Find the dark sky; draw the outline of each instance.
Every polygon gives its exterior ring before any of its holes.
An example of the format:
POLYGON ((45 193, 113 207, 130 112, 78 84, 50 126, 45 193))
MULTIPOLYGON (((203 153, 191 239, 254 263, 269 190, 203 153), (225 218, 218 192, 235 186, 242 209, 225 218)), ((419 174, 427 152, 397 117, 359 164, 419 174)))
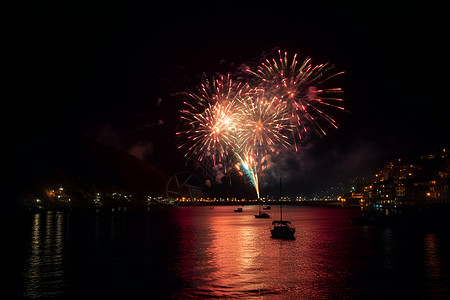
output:
MULTIPOLYGON (((214 1, 212 5, 202 1, 194 3, 165 2, 158 5, 106 5, 95 2, 72 3, 20 1, 8 3, 6 22, 6 43, 4 40, 8 96, 3 102, 3 111, 8 119, 4 126, 4 145, 14 157, 33 152, 33 142, 81 135, 139 156, 170 173, 185 168, 180 154, 173 145, 174 133, 179 117, 177 113, 181 99, 175 93, 193 90, 204 74, 229 73, 242 63, 248 63, 277 48, 292 54, 297 53, 303 58, 310 55, 315 63, 332 62, 338 69, 347 72, 339 81, 345 91, 343 104, 350 113, 338 114, 339 130, 331 130, 325 138, 312 137, 298 153, 285 153, 275 161, 275 165, 268 177, 285 179, 285 194, 304 194, 358 176, 367 176, 377 171, 390 159, 427 153, 438 147, 448 146, 449 133, 447 84, 448 80, 448 10, 442 5, 428 2, 377 4, 296 4, 278 1, 249 4, 214 1)), ((268 180, 263 187, 267 193, 279 180, 268 180)))

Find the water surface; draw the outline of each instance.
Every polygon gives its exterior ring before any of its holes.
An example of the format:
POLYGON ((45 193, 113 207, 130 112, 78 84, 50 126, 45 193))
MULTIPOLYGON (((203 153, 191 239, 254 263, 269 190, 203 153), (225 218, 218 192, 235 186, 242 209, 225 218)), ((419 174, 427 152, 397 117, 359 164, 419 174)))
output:
POLYGON ((195 207, 168 207, 147 212, 118 211, 80 212, 52 212, 28 213, 22 216, 21 234, 15 259, 18 270, 15 295, 24 298, 72 298, 101 297, 132 298, 243 298, 247 299, 322 298, 383 298, 388 297, 449 298, 449 238, 447 232, 401 228, 361 226, 350 226, 349 217, 359 215, 358 209, 289 206, 284 209, 283 217, 291 222, 296 229, 296 240, 278 240, 270 237, 270 224, 274 217, 279 218, 278 207, 268 211, 272 219, 256 219, 252 216, 258 212, 258 206, 243 206, 244 213, 234 213, 235 206, 195 207))

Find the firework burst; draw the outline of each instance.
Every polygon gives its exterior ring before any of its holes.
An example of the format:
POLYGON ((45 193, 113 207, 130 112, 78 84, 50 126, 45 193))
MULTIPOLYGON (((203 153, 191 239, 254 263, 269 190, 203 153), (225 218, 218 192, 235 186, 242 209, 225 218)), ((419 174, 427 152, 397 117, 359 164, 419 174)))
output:
POLYGON ((257 67, 256 71, 246 70, 259 79, 259 88, 264 89, 266 93, 278 98, 285 107, 289 115, 289 123, 295 127, 297 134, 292 136, 294 144, 297 152, 297 141, 303 138, 301 136, 308 132, 308 128, 312 128, 320 135, 326 135, 323 125, 324 121, 337 129, 337 123, 332 116, 327 113, 329 108, 345 109, 338 104, 343 100, 340 96, 343 91, 339 88, 324 88, 324 83, 334 77, 344 73, 344 72, 333 73, 333 67, 327 63, 317 65, 313 65, 310 58, 305 59, 300 65, 297 59, 296 53, 290 61, 286 52, 282 55, 281 51, 278 51, 279 55, 278 59, 266 60, 257 67))
POLYGON ((267 99, 263 90, 257 90, 250 94, 239 102, 239 114, 236 120, 238 124, 236 134, 236 147, 234 150, 235 155, 240 163, 241 167, 255 188, 258 197, 259 199, 259 176, 262 172, 262 165, 264 156, 275 151, 281 147, 286 148, 290 146, 289 139, 287 134, 290 130, 290 126, 286 125, 287 115, 285 110, 278 99, 274 98, 267 99))
POLYGON ((340 106, 342 89, 323 87, 327 81, 343 72, 334 73, 332 66, 328 64, 312 65, 310 57, 298 64, 296 53, 290 61, 286 52, 282 55, 279 50, 279 58, 265 61, 258 66, 254 72, 249 67, 246 71, 250 76, 249 81, 252 85, 234 82, 229 75, 210 80, 205 80, 196 93, 188 93, 190 101, 184 101, 186 108, 181 111, 181 117, 184 121, 185 128, 176 134, 185 137, 185 141, 178 148, 184 150, 188 159, 195 156, 200 162, 209 156, 213 162, 222 164, 227 159, 249 178, 259 198, 259 181, 264 169, 264 157, 294 145, 297 152, 297 144, 307 132, 315 131, 321 136, 325 135, 325 123, 337 129, 337 121, 328 113, 333 109, 345 110, 340 106))
POLYGON ((286 134, 291 128, 286 123, 288 119, 284 105, 280 105, 279 99, 273 97, 268 99, 263 91, 259 90, 253 95, 245 98, 239 104, 240 111, 239 118, 239 125, 237 133, 239 142, 239 152, 251 152, 258 156, 262 156, 270 152, 274 152, 279 147, 289 147, 289 138, 286 134))
POLYGON ((187 129, 181 131, 176 134, 186 136, 186 142, 179 146, 179 149, 186 149, 185 157, 189 157, 196 156, 201 162, 206 156, 210 156, 215 164, 222 161, 236 144, 236 120, 238 116, 238 107, 239 99, 244 96, 247 90, 247 86, 233 83, 229 76, 225 77, 222 76, 217 79, 208 80, 202 85, 198 94, 194 93, 187 94, 193 101, 183 103, 188 107, 181 111, 181 118, 185 120, 187 129))

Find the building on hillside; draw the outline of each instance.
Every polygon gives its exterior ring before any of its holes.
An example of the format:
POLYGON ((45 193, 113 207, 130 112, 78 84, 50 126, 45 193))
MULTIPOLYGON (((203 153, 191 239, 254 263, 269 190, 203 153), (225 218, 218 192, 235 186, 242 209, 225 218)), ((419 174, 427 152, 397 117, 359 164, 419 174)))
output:
POLYGON ((448 152, 444 149, 429 155, 423 155, 418 158, 410 159, 401 158, 390 161, 380 172, 375 175, 375 180, 368 184, 359 184, 355 190, 344 194, 340 197, 342 202, 355 204, 358 202, 362 205, 403 206, 437 204, 450 204, 449 195, 449 177, 450 163, 448 152))

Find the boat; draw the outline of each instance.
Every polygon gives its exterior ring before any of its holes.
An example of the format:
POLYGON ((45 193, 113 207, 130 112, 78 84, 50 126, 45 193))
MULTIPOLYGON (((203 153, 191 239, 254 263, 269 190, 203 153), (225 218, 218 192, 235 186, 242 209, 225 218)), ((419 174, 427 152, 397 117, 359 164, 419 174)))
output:
POLYGON ((271 206, 267 205, 268 206, 263 206, 263 210, 271 210, 271 206))
POLYGON ((291 225, 290 221, 276 220, 272 222, 271 236, 272 238, 289 239, 295 239, 294 235, 295 233, 295 228, 291 225))
MULTIPOLYGON (((282 219, 282 205, 280 201, 280 220, 274 220, 272 223, 272 229, 270 230, 272 239, 273 238, 288 239, 295 239, 294 235, 295 233, 295 228, 293 227, 292 226, 290 222, 282 219)), ((281 177, 280 179, 280 200, 281 198, 281 177)))
POLYGON ((243 209, 242 208, 238 208, 233 211, 235 212, 243 212, 243 209))
POLYGON ((270 218, 270 215, 266 213, 261 211, 261 209, 260 209, 258 214, 255 214, 254 217, 257 218, 270 218))

